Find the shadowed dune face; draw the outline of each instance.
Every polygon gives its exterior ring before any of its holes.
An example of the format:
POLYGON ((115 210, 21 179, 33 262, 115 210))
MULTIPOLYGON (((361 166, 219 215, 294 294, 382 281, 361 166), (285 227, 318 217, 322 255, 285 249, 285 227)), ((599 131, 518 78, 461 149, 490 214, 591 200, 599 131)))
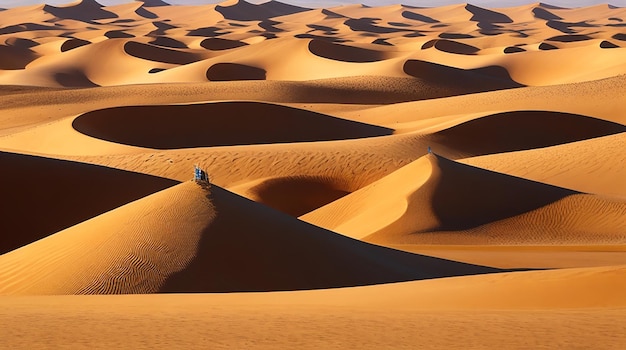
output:
POLYGON ((23 69, 29 63, 38 57, 35 53, 28 48, 16 46, 12 46, 0 45, 0 70, 14 70, 23 69))
POLYGON ((76 48, 90 44, 92 42, 85 40, 73 38, 72 39, 66 40, 61 46, 60 50, 63 52, 69 51, 76 48))
POLYGON ((546 111, 516 111, 496 114, 469 121, 436 133, 432 135, 432 139, 443 147, 440 153, 444 155, 448 153, 452 154, 479 155, 524 150, 535 148, 545 147, 625 132, 626 126, 585 116, 572 114, 546 111))
POLYGON ((188 292, 216 292, 294 290, 342 287, 431 278, 435 276, 453 276, 460 273, 467 274, 490 273, 498 270, 405 253, 360 242, 303 222, 228 192, 212 185, 210 199, 217 212, 217 216, 205 231, 199 243, 196 257, 185 269, 169 277, 159 291, 167 293, 188 292))
POLYGON ((257 5, 238 0, 233 3, 229 3, 225 6, 217 5, 215 9, 227 19, 241 21, 256 21, 265 20, 274 17, 278 17, 306 11, 309 9, 275 1, 270 1, 257 5))
POLYGON ((469 70, 460 69, 420 60, 407 60, 404 65, 403 68, 406 73, 414 77, 422 79, 435 85, 446 86, 450 86, 450 92, 456 94, 471 93, 513 88, 522 86, 513 80, 505 68, 497 66, 493 66, 469 70))
POLYGON ((310 51, 317 56, 338 61, 360 63, 381 61, 387 58, 384 52, 366 49, 319 40, 311 40, 308 46, 310 51))
POLYGON ((130 41, 124 44, 124 49, 129 55, 151 61, 184 65, 202 60, 202 56, 189 52, 175 50, 132 41, 130 41))
POLYGON ((248 45, 249 44, 239 41, 220 38, 208 38, 203 40, 200 45, 204 48, 211 50, 217 51, 226 50, 237 48, 248 45))
POLYGON ((433 39, 423 44, 422 49, 435 48, 439 50, 444 52, 462 55, 473 55, 477 53, 480 49, 476 47, 466 44, 451 40, 441 39, 433 39))
POLYGON ((234 81, 257 80, 266 80, 266 71, 263 69, 247 65, 235 63, 216 63, 209 68, 206 73, 206 78, 210 81, 234 81))
POLYGON ((298 176, 294 177, 273 178, 265 180, 247 189, 246 193, 246 197, 292 216, 298 217, 334 201, 350 193, 348 189, 338 180, 330 178, 298 176))
POLYGON ((501 270, 407 253, 360 242, 303 222, 267 207, 238 196, 216 186, 204 186, 190 181, 143 198, 0 257, 0 294, 89 294, 190 293, 295 290, 354 286, 496 272, 501 270), (17 272, 19 277, 8 282, 4 277, 17 272))
POLYGON ((82 0, 73 5, 64 7, 58 7, 47 5, 44 6, 43 10, 59 18, 66 19, 70 19, 87 22, 95 20, 119 18, 116 14, 103 9, 101 5, 94 0, 82 0))
POLYGON ((393 130, 385 128, 337 118, 309 111, 272 104, 252 102, 223 102, 194 105, 120 107, 95 111, 81 115, 73 121, 73 126, 77 131, 93 137, 129 145, 159 149, 167 149, 276 143, 322 141, 348 139, 389 135, 393 130))
POLYGON ((11 153, 0 152, 0 165, 3 181, 0 182, 0 192, 4 198, 12 198, 11 205, 3 207, 2 221, 0 219, 0 254, 13 250, 119 206, 174 185, 178 182, 172 180, 99 166, 11 153))
POLYGON ((576 192, 519 178, 502 175, 478 168, 462 166, 456 163, 441 157, 437 157, 438 174, 432 195, 432 211, 439 219, 441 226, 429 228, 431 230, 463 230, 522 214, 555 202, 576 192))

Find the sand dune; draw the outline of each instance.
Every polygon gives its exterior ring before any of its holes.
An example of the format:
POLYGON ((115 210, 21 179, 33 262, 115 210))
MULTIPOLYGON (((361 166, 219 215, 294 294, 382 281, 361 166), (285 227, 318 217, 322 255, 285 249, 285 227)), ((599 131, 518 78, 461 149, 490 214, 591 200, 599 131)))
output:
POLYGON ((434 155, 428 155, 372 184, 323 207, 303 216, 302 220, 354 237, 381 244, 419 243, 448 244, 453 241, 459 244, 484 243, 513 244, 548 244, 552 242, 589 243, 623 242, 624 212, 626 208, 623 201, 611 201, 551 186, 464 166, 434 155), (601 229, 598 220, 605 221, 601 229), (399 194, 388 196, 391 191, 399 194), (532 221, 532 227, 524 226, 532 221))
POLYGON ((1 233, 0 253, 5 253, 38 240, 70 226, 147 195, 173 185, 178 182, 167 179, 103 167, 46 158, 3 152, 0 155, 0 163, 3 170, 3 180, 0 184, 4 196, 12 198, 12 205, 4 207, 0 228, 1 233))
POLYGON ((207 190, 193 182, 187 182, 119 208, 0 257, 1 274, 5 276, 0 294, 96 294, 127 293, 288 290, 347 286, 491 272, 496 270, 391 250, 348 239, 273 211, 214 186, 207 190), (16 266, 15 261, 32 261, 25 265, 16 266), (42 251, 55 252, 41 259, 42 251))
POLYGON ((91 346, 167 347, 180 345, 182 337, 186 346, 202 346, 210 342, 217 348, 231 348, 252 344, 256 347, 298 347, 309 349, 329 346, 339 348, 354 346, 366 349, 377 349, 392 344, 396 347, 418 347, 426 349, 468 347, 491 348, 506 344, 509 349, 525 349, 531 342, 539 348, 560 348, 583 347, 618 348, 624 342, 623 267, 608 267, 476 276, 365 287, 291 293, 235 293, 181 296, 177 295, 70 296, 4 297, 0 299, 4 312, 9 315, 0 321, 8 334, 23 334, 6 338, 6 345, 15 348, 27 348, 45 338, 46 345, 59 346, 70 343, 85 344, 91 346))
POLYGON ((0 217, 0 288, 4 347, 25 349, 59 347, 112 348, 507 348, 622 348, 626 307, 623 296, 626 258, 626 171, 623 147, 626 135, 626 29, 626 9, 606 4, 568 9, 543 3, 497 8, 465 3, 438 7, 367 3, 308 9, 291 3, 234 0, 202 5, 169 4, 167 0, 140 0, 107 6, 94 0, 0 9, 0 190, 3 202, 0 217), (211 184, 190 181, 195 164, 205 171, 211 184), (58 294, 130 294, 122 296, 58 294))
POLYGON ((256 102, 220 102, 216 103, 181 106, 154 106, 124 107, 90 112, 75 119, 72 124, 75 129, 84 134, 113 142, 149 148, 163 149, 242 145, 270 143, 282 143, 349 139, 388 135, 392 130, 283 106, 256 102), (149 129, 144 126, 150 124, 149 129))

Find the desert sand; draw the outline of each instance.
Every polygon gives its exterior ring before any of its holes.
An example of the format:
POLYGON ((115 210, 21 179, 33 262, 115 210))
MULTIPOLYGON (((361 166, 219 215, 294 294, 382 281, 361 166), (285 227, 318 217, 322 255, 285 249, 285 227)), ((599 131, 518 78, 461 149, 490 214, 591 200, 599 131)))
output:
POLYGON ((466 349, 471 348, 624 349, 626 340, 626 9, 604 4, 579 8, 561 8, 542 3, 496 9, 463 4, 438 7, 345 5, 327 8, 307 8, 274 1, 258 4, 236 1, 202 5, 173 5, 157 0, 104 6, 93 0, 83 0, 69 4, 24 6, 0 10, 0 156, 2 208, 0 219, 0 321, 3 348, 271 348, 466 349), (207 171, 209 182, 193 180, 194 164, 207 171))

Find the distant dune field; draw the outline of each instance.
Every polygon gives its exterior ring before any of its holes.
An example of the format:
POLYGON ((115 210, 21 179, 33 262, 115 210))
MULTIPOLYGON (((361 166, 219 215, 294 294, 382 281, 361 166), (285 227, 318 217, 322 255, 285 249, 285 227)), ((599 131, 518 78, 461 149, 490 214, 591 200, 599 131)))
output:
POLYGON ((607 5, 564 9, 544 3, 505 8, 483 8, 468 3, 439 7, 349 5, 310 9, 276 1, 254 4, 239 0, 203 5, 172 5, 159 0, 134 1, 112 6, 84 0, 65 5, 32 5, 0 10, 0 156, 2 207, 0 218, 0 297, 3 346, 13 349, 62 348, 140 348, 467 349, 623 349, 626 345, 626 37, 626 9, 607 5), (194 180, 194 165, 207 172, 209 181, 194 180))

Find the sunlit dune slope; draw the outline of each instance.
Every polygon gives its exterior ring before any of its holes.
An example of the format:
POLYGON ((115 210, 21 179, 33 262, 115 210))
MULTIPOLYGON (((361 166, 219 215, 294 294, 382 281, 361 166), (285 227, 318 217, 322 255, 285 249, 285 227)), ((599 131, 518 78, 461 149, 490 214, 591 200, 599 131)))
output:
POLYGON ((0 181, 0 191, 6 201, 9 197, 11 202, 5 202, 0 227, 0 254, 19 248, 80 222, 153 193, 174 185, 177 181, 136 173, 87 164, 19 154, 0 152, 0 168, 2 168, 2 181, 0 181))
POLYGON ((306 215, 301 219, 344 234, 380 244, 422 243, 437 244, 558 244, 621 243, 625 241, 624 230, 626 223, 626 203, 585 194, 467 166, 433 155, 428 155, 368 186, 306 215))
POLYGON ((391 344, 395 347, 434 349, 466 347, 494 348, 506 344, 506 348, 523 349, 530 343, 547 348, 618 348, 626 339, 622 326, 626 318, 623 294, 625 277, 623 266, 585 269, 573 269, 475 276, 362 287, 283 293, 236 293, 187 295, 49 296, 4 296, 0 301, 4 313, 10 316, 1 318, 0 324, 7 333, 21 335, 5 339, 5 343, 12 348, 29 348, 46 336, 46 346, 63 346, 71 342, 94 346, 177 347, 184 338, 184 345, 202 347, 209 343, 216 348, 244 347, 253 343, 258 347, 297 347, 305 349, 324 347, 377 349, 387 347, 391 344))
POLYGON ((353 240, 305 223, 235 195, 216 186, 207 189, 194 182, 186 182, 101 215, 0 257, 0 273, 3 277, 0 294, 96 294, 174 292, 250 291, 305 289, 350 286, 492 272, 498 270, 401 252, 353 240))

